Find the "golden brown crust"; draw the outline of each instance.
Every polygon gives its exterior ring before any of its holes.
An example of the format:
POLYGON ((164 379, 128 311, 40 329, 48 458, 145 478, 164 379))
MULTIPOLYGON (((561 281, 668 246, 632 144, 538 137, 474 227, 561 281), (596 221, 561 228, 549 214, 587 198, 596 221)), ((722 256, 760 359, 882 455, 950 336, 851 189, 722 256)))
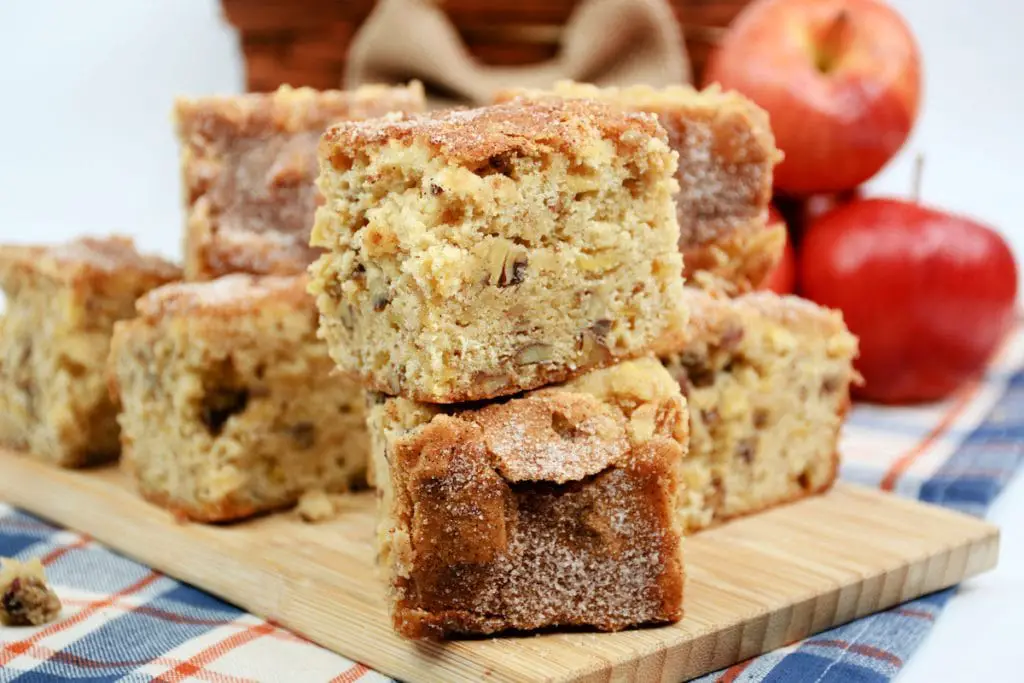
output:
POLYGON ((167 317, 192 317, 197 316, 221 318, 249 315, 257 310, 278 305, 291 310, 308 310, 313 314, 313 302, 306 290, 307 280, 304 275, 262 277, 239 273, 226 275, 211 282, 184 282, 167 285, 153 290, 138 300, 136 305, 139 315, 144 319, 152 322, 167 317))
POLYGON ((373 121, 345 121, 337 123, 325 132, 320 144, 320 156, 337 164, 346 163, 353 151, 369 146, 387 143, 410 144, 415 141, 425 145, 450 163, 471 167, 484 164, 508 154, 537 155, 540 150, 576 154, 593 141, 595 127, 605 139, 617 140, 620 145, 629 149, 644 145, 653 137, 665 142, 666 138, 655 117, 644 113, 628 113, 602 103, 582 100, 516 102, 469 110, 449 110, 421 115, 395 114, 373 121))
POLYGON ((514 484, 506 480, 486 462, 487 452, 476 426, 442 414, 396 453, 400 496, 407 496, 410 550, 416 559, 407 577, 397 576, 395 587, 399 596, 393 615, 395 628, 408 638, 437 637, 462 633, 486 634, 509 629, 526 630, 552 626, 586 625, 610 632, 642 623, 674 621, 681 617, 683 580, 674 502, 679 451, 665 441, 648 443, 623 462, 565 487, 542 482, 514 484))
POLYGON ((401 399, 387 399, 371 411, 370 422, 391 475, 381 495, 392 515, 382 551, 392 570, 394 628, 407 637, 439 637, 558 626, 591 626, 601 630, 617 630, 638 624, 674 621, 680 617, 683 582, 678 505, 679 468, 687 438, 685 404, 676 385, 656 360, 628 362, 564 387, 538 390, 502 403, 480 406, 428 406, 401 399), (559 470, 556 460, 569 465, 559 470))
POLYGON ((147 501, 166 510, 176 519, 180 521, 189 521, 201 523, 223 523, 246 519, 265 511, 264 509, 257 509, 251 502, 237 501, 231 496, 208 503, 191 505, 180 499, 170 495, 165 491, 151 489, 141 485, 137 488, 139 493, 147 501))
POLYGON ((422 86, 415 81, 405 87, 365 86, 353 91, 318 91, 308 88, 294 89, 284 86, 274 93, 192 99, 180 98, 175 105, 175 121, 182 148, 181 162, 187 212, 185 266, 188 279, 210 279, 229 272, 286 275, 300 273, 320 252, 308 246, 309 231, 319 196, 313 182, 317 173, 316 148, 321 132, 330 124, 341 119, 366 119, 392 111, 420 111, 425 107, 422 86))

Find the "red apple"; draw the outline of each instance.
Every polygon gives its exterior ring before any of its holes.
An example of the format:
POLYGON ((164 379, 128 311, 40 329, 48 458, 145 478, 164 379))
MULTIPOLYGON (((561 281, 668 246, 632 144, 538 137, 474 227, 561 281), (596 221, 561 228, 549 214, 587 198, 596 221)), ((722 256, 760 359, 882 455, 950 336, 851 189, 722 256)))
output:
POLYGON ((921 85, 919 50, 911 33, 899 14, 879 0, 755 0, 737 17, 709 64, 706 80, 743 93, 768 111, 779 148, 785 153, 785 159, 775 170, 775 188, 792 195, 840 191, 855 187, 875 175, 905 142, 917 116, 921 85))
POLYGON ((967 380, 982 373, 990 357, 1013 323, 1018 280, 1016 264, 1008 245, 995 231, 974 221, 895 199, 864 199, 839 206, 818 219, 805 234, 801 247, 800 281, 803 294, 818 303, 841 310, 851 331, 860 337, 860 356, 855 364, 866 381, 856 392, 862 398, 887 403, 907 403, 945 398, 967 380))
MULTIPOLYGON (((791 238, 787 231, 785 247, 781 259, 774 269, 761 284, 760 289, 773 291, 779 294, 793 294, 796 289, 796 257, 791 238)), ((767 226, 772 227, 780 223, 785 224, 782 214, 774 206, 770 206, 767 226)))

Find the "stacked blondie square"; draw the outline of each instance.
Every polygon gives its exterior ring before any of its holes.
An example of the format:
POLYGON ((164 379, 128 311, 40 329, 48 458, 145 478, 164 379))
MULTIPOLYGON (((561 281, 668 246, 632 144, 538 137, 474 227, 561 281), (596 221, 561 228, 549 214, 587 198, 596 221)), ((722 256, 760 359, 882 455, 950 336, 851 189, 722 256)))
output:
POLYGON ((0 283, 9 295, 0 323, 0 440, 66 467, 120 458, 142 495, 185 519, 224 523, 292 506, 306 493, 341 493, 372 484, 378 495, 377 557, 386 571, 393 626, 407 637, 438 637, 578 626, 609 630, 679 620, 683 606, 683 537, 717 523, 828 489, 837 474, 837 437, 847 406, 856 344, 838 314, 797 299, 755 291, 779 259, 785 234, 766 226, 773 165, 780 159, 764 112, 737 94, 683 87, 607 89, 565 82, 548 91, 508 92, 480 109, 424 113, 423 90, 416 84, 341 92, 283 88, 276 93, 182 100, 176 106, 186 208, 185 269, 137 253, 126 239, 84 240, 63 247, 0 247, 0 283))
POLYGON ((318 209, 311 244, 326 251, 311 268, 323 334, 335 361, 372 391, 370 415, 375 482, 382 495, 381 555, 390 573, 395 628, 407 636, 421 636, 584 625, 610 630, 640 623, 676 620, 681 614, 682 575, 679 474, 687 446, 686 403, 668 372, 648 354, 665 332, 686 323, 674 201, 676 157, 655 117, 582 100, 508 103, 474 110, 335 124, 322 138, 320 186, 326 202, 318 209))

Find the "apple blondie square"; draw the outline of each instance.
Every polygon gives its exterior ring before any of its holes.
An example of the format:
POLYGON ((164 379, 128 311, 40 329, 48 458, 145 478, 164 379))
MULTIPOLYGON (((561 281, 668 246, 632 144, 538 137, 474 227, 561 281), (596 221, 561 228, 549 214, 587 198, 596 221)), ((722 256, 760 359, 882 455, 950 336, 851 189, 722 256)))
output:
POLYGON ((679 240, 687 279, 693 283, 733 294, 756 288, 766 278, 780 258, 785 242, 784 226, 767 226, 767 210, 772 194, 773 166, 782 159, 775 143, 766 112, 738 93, 721 91, 717 84, 699 91, 689 86, 677 85, 658 89, 643 85, 615 89, 562 80, 549 91, 509 90, 498 94, 499 102, 521 97, 530 99, 581 98, 608 102, 630 110, 654 113, 667 131, 670 146, 678 152, 676 207, 680 229, 679 240))
POLYGON ((325 346, 316 336, 316 312, 304 276, 255 276, 236 274, 205 282, 176 284, 158 289, 138 301, 139 317, 116 326, 110 360, 111 392, 119 398, 123 464, 136 481, 143 496, 182 517, 205 522, 229 521, 294 504, 307 489, 341 492, 363 483, 369 450, 361 389, 354 380, 336 375, 325 346))
POLYGON ((369 389, 426 402, 445 403, 493 398, 565 380, 589 370, 643 354, 663 330, 683 320, 681 267, 674 205, 676 157, 654 115, 625 112, 601 103, 563 101, 497 105, 480 109, 337 123, 325 133, 320 148, 320 187, 326 201, 317 211, 311 243, 326 250, 310 269, 321 318, 321 330, 339 367, 360 374, 369 389))
POLYGON ((67 467, 85 466, 115 459, 119 451, 116 412, 106 390, 105 368, 114 322, 135 315, 135 300, 150 289, 180 278, 180 269, 163 259, 138 253, 130 239, 121 237, 83 238, 57 245, 0 245, 0 285, 6 296, 6 308, 0 316, 0 445, 30 452, 36 458, 67 467))
POLYGON ((328 125, 338 120, 371 118, 392 111, 421 111, 425 105, 422 86, 416 81, 406 86, 366 86, 350 91, 280 88, 274 93, 178 99, 173 110, 181 149, 181 167, 187 218, 185 245, 185 269, 188 280, 211 279, 230 272, 283 275, 302 273, 318 253, 307 245, 318 195, 314 181, 317 173, 316 148, 320 136, 328 125))
POLYGON ((683 582, 678 472, 687 448, 687 407, 675 381, 654 358, 645 358, 598 370, 563 385, 536 390, 510 399, 458 406, 420 403, 378 394, 368 416, 383 510, 378 537, 379 556, 390 576, 389 597, 394 628, 405 637, 435 637, 581 625, 609 631, 647 623, 670 622, 681 618, 683 582))
POLYGON ((857 339, 848 332, 840 314, 796 297, 781 297, 771 293, 754 293, 731 299, 716 298, 696 289, 686 288, 685 297, 693 315, 690 324, 665 340, 658 354, 687 397, 690 410, 690 451, 683 464, 684 524, 689 532, 713 523, 754 512, 828 489, 837 475, 839 434, 849 403, 849 386, 858 377, 851 364, 857 352, 857 339))

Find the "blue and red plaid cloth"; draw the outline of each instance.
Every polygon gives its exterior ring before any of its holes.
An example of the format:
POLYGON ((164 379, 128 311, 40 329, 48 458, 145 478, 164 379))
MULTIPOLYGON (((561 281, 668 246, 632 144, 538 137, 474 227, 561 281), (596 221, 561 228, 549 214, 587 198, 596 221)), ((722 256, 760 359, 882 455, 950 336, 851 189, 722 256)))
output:
MULTIPOLYGON (((0 681, 205 681, 213 683, 248 683, 254 681, 383 681, 387 678, 204 593, 111 552, 82 534, 56 528, 0 503, 0 556, 20 558, 40 557, 65 606, 60 620, 39 628, 0 628, 0 681)), ((920 408, 885 408, 858 406, 852 411, 841 446, 844 459, 842 478, 981 515, 1014 473, 1024 455, 1024 329, 1019 329, 1003 348, 987 376, 944 403, 920 408)), ((954 590, 946 590, 851 623, 705 677, 701 681, 887 681, 894 677, 928 632, 954 590)))

